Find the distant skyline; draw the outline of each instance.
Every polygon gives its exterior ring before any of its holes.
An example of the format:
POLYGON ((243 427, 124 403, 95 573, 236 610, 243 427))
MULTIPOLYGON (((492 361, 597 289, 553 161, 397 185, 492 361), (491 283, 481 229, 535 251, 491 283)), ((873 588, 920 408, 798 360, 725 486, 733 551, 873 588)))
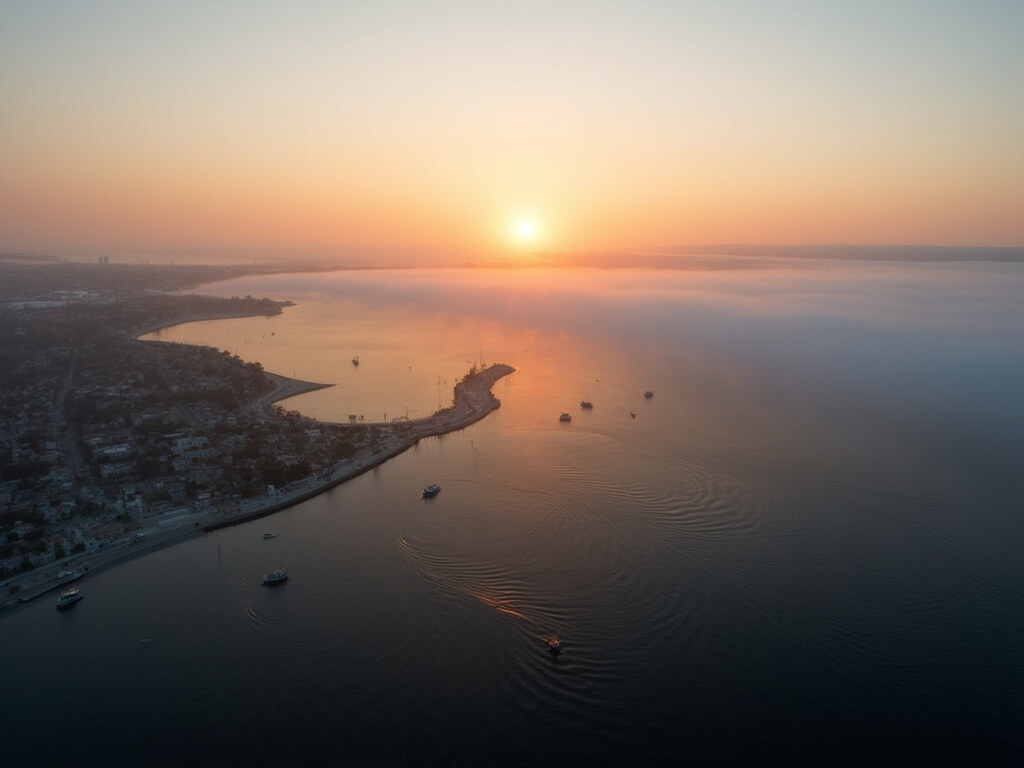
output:
POLYGON ((263 3, 41 2, 0 4, 0 250, 67 255, 300 257, 379 266, 515 259, 546 251, 583 253, 704 243, 1024 245, 1024 2, 493 2, 263 3))

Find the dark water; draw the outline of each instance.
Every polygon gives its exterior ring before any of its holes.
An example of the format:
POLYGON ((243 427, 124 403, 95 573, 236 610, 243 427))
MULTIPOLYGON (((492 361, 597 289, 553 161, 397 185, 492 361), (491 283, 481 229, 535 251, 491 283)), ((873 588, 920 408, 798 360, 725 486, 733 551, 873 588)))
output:
POLYGON ((163 337, 216 344, 291 376, 339 383, 305 400, 312 414, 430 409, 440 389, 481 356, 519 369, 495 386, 503 408, 464 432, 428 440, 377 470, 274 517, 206 536, 91 576, 81 584, 87 598, 71 612, 57 613, 49 600, 0 616, 2 764, 227 764, 522 764, 553 760, 565 765, 713 763, 781 759, 796 763, 1015 763, 1024 755, 1024 567, 1022 563, 1024 316, 1020 265, 853 265, 699 272, 501 273, 421 272, 255 279, 210 288, 225 294, 271 295, 301 301, 281 318, 186 326, 163 337), (287 585, 264 589, 259 577, 283 562, 292 574, 287 585), (543 639, 553 633, 564 639, 562 656, 550 657, 543 639), (436 480, 444 490, 433 500, 420 499, 420 488, 436 480))

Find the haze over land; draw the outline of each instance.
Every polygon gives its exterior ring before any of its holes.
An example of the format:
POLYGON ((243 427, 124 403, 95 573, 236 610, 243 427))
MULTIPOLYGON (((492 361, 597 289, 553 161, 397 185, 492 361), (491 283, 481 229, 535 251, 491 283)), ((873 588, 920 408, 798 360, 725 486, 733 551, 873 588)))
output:
POLYGON ((64 4, 43 1, 0 7, 0 250, 78 258, 299 258, 371 266, 515 262, 547 254, 616 253, 702 243, 812 243, 1020 246, 1024 241, 1024 102, 1020 101, 1024 7, 1020 3, 557 3, 476 4, 467 2, 343 4, 200 3, 64 4))

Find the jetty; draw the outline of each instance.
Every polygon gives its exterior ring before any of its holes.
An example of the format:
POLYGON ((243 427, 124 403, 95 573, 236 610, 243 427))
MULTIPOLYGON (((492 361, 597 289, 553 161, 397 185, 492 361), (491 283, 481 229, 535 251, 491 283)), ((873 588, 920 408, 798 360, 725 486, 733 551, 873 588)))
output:
POLYGON ((422 439, 446 434, 466 428, 500 407, 501 403, 491 390, 497 380, 514 372, 515 368, 505 364, 495 364, 477 371, 472 371, 455 385, 453 406, 442 409, 427 417, 413 420, 368 425, 386 432, 386 436, 372 448, 364 449, 332 470, 312 479, 308 479, 288 488, 279 489, 271 496, 255 499, 236 513, 209 519, 201 528, 206 532, 264 517, 312 498, 329 489, 377 467, 414 446, 422 439))

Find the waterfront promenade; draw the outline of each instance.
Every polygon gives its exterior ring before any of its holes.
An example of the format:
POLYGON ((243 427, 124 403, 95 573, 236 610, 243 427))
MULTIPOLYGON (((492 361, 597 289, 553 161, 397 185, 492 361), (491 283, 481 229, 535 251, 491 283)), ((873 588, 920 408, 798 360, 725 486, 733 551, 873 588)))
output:
MULTIPOLYGON (((497 380, 514 372, 516 368, 503 364, 495 364, 467 376, 455 386, 453 405, 424 418, 408 421, 362 425, 374 428, 381 437, 328 471, 259 497, 240 501, 237 511, 211 510, 178 517, 168 527, 159 529, 140 539, 132 535, 112 543, 94 552, 80 553, 0 582, 0 609, 41 597, 61 586, 56 576, 61 570, 78 569, 87 574, 184 540, 198 534, 260 518, 302 502, 377 467, 412 447, 422 439, 464 429, 501 406, 491 389, 497 380)), ((276 387, 255 404, 262 409, 276 402, 326 385, 289 379, 275 374, 266 374, 272 377, 276 387)))

